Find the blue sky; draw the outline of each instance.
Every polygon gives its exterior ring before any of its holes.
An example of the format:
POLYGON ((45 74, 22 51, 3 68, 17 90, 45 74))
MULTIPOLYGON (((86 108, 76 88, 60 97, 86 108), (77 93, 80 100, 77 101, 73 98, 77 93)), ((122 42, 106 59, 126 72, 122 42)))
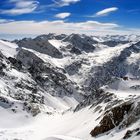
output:
POLYGON ((139 34, 140 28, 140 0, 0 0, 0 31, 1 35, 0 36, 5 35, 29 35, 29 34, 34 35, 43 34, 51 32, 58 33, 75 33, 98 34, 130 34, 132 33, 139 34))

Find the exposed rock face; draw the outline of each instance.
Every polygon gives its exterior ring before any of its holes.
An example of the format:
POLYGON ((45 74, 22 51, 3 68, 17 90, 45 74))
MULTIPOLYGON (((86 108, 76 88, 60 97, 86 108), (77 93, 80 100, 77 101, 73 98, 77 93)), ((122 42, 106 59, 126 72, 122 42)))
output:
POLYGON ((93 52, 95 50, 95 46, 94 48, 93 43, 96 43, 89 37, 86 38, 86 36, 82 38, 80 35, 76 34, 71 34, 71 35, 67 37, 62 41, 66 42, 70 42, 72 46, 72 50, 70 51, 74 50, 78 50, 77 49, 81 51, 89 52, 93 52))
POLYGON ((95 90, 92 95, 85 95, 85 97, 84 101, 83 101, 77 105, 77 108, 76 106, 75 111, 79 111, 81 109, 86 106, 91 105, 91 108, 97 106, 102 103, 103 103, 103 102, 107 104, 106 106, 106 110, 107 109, 115 105, 116 104, 121 102, 121 100, 117 99, 116 96, 111 93, 107 92, 109 93, 104 92, 104 90, 100 89, 96 90, 95 90))
POLYGON ((82 66, 82 62, 80 61, 76 61, 71 64, 65 67, 65 69, 69 75, 73 75, 76 74, 81 67, 82 66))
POLYGON ((67 35, 63 34, 57 35, 53 33, 48 33, 50 34, 46 34, 38 36, 35 38, 38 39, 49 40, 53 39, 60 40, 64 39, 67 35))
POLYGON ((39 37, 38 38, 32 39, 25 39, 18 41, 15 42, 19 45, 19 47, 29 48, 27 49, 32 49, 41 53, 42 53, 46 54, 55 58, 61 58, 63 57, 61 52, 56 48, 48 42, 48 40, 43 39, 39 37))
POLYGON ((124 103, 118 106, 114 107, 111 109, 106 111, 102 120, 100 121, 99 126, 97 126, 89 133, 94 137, 95 137, 99 135, 100 134, 107 132, 109 132, 109 131, 117 126, 119 126, 119 129, 126 127, 127 127, 137 121, 140 117, 140 109, 139 102, 136 103, 134 102, 129 101, 124 103))
POLYGON ((111 47, 114 47, 120 44, 125 44, 129 42, 127 41, 115 41, 109 40, 111 41, 107 41, 103 42, 103 44, 111 47))
POLYGON ((139 136, 140 134, 140 128, 137 128, 133 130, 128 130, 123 138, 124 139, 129 139, 132 135, 136 134, 134 135, 139 136))
POLYGON ((78 55, 79 55, 83 53, 80 51, 81 50, 75 47, 71 47, 71 48, 70 52, 78 55))
POLYGON ((76 92, 77 93, 74 86, 76 86, 75 84, 66 77, 64 73, 65 71, 62 69, 58 68, 50 63, 49 62, 45 62, 33 53, 27 50, 22 49, 18 54, 17 57, 18 60, 22 61, 22 63, 26 66, 36 82, 46 90, 50 92, 50 94, 58 96, 63 95, 61 96, 67 95, 71 95, 71 94, 76 92))
POLYGON ((35 65, 37 66, 33 65, 29 68, 30 73, 31 73, 35 80, 39 85, 43 86, 45 90, 50 91, 50 94, 57 96, 71 95, 72 94, 75 92, 76 92, 75 87, 74 87, 72 82, 69 80, 67 78, 61 71, 61 70, 58 69, 58 71, 52 67, 52 68, 49 66, 45 64, 41 63, 37 65, 35 65))
POLYGON ((53 33, 48 33, 50 34, 45 35, 47 34, 40 35, 35 38, 35 39, 39 40, 37 39, 47 40, 54 39, 55 38, 55 34, 53 33))
POLYGON ((12 63, 14 67, 20 70, 22 69, 22 62, 17 60, 17 59, 10 57, 7 59, 12 63))
POLYGON ((140 90, 140 85, 134 85, 136 86, 131 86, 130 89, 139 90, 140 90))
POLYGON ((26 67, 31 67, 29 66, 39 64, 45 62, 40 58, 35 55, 35 54, 30 51, 23 49, 21 49, 17 55, 16 58, 17 60, 22 62, 26 67))
POLYGON ((139 118, 140 120, 140 103, 139 98, 136 98, 133 103, 133 108, 129 115, 128 114, 127 118, 124 119, 122 123, 119 127, 120 129, 126 127, 127 127, 132 124, 135 123, 139 118))
POLYGON ((122 121, 123 120, 125 115, 128 114, 132 106, 132 104, 130 103, 125 103, 121 105, 113 108, 105 113, 105 115, 101 121, 99 126, 95 127, 90 133, 92 136, 96 136, 103 133, 107 132, 112 129, 119 125, 122 121))

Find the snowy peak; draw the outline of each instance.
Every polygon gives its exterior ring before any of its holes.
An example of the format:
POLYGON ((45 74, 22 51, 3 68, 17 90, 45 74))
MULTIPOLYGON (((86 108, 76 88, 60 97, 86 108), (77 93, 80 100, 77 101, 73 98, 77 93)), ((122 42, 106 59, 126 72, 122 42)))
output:
POLYGON ((49 34, 44 35, 46 34, 38 36, 34 39, 38 39, 39 38, 40 39, 49 40, 53 39, 60 40, 64 39, 67 35, 63 34, 57 35, 53 33, 49 33, 49 34))
POLYGON ((94 51, 95 47, 94 48, 93 43, 98 43, 91 38, 84 35, 74 34, 72 34, 70 35, 63 40, 65 42, 69 42, 72 46, 73 50, 75 47, 75 49, 79 49, 81 51, 90 52, 94 51))

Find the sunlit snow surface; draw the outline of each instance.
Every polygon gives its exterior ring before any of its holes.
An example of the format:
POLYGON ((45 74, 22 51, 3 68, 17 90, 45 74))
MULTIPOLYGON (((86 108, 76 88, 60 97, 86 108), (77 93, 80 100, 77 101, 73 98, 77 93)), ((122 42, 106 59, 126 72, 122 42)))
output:
MULTIPOLYGON (((62 115, 63 114, 57 114, 51 115, 41 114, 34 118, 31 117, 26 114, 26 118, 24 114, 13 114, 4 110, 0 109, 2 115, 0 118, 1 123, 0 130, 0 139, 3 140, 23 139, 24 140, 76 140, 92 140, 96 138, 91 137, 89 133, 99 122, 100 119, 96 120, 99 116, 99 114, 94 112, 87 107, 76 113, 68 112, 62 115)), ((108 135, 104 135, 103 137, 97 137, 96 140, 107 140, 105 139, 114 140, 118 140, 122 138, 128 129, 132 129, 138 127, 140 124, 140 122, 138 122, 134 125, 133 125, 126 129, 118 133, 114 130, 108 135)), ((138 136, 134 138, 132 136, 133 140, 139 140, 138 136)))
POLYGON ((8 42, 9 41, 4 41, 0 40, 0 50, 4 55, 8 57, 12 57, 16 55, 17 54, 17 50, 18 46, 16 44, 8 42))

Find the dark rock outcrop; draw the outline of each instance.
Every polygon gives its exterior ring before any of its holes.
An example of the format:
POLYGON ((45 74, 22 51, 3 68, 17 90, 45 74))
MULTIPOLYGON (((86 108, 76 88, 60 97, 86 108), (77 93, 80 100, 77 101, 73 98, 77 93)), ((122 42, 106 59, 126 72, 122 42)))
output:
POLYGON ((136 136, 140 135, 140 128, 137 128, 133 130, 128 130, 123 138, 123 139, 127 139, 131 137, 131 136, 135 134, 136 136))
POLYGON ((112 109, 107 110, 104 115, 104 116, 100 122, 99 125, 94 128, 90 133, 93 137, 95 137, 106 132, 108 132, 112 129, 118 126, 119 129, 121 129, 129 126, 137 121, 140 117, 140 108, 139 104, 140 106, 139 98, 137 99, 137 98, 133 100, 135 101, 131 101, 125 102, 117 106, 112 108, 112 109))
POLYGON ((23 69, 22 68, 22 62, 14 58, 10 57, 8 59, 12 64, 13 66, 19 70, 23 69))
POLYGON ((107 132, 112 129, 119 125, 122 121, 124 118, 124 116, 130 112, 132 105, 131 103, 124 103, 120 105, 109 110, 105 113, 105 115, 101 121, 99 126, 95 127, 90 133, 91 135, 95 137, 96 136, 103 133, 107 132))
POLYGON ((49 62, 44 62, 43 60, 33 53, 27 50, 23 49, 21 49, 18 54, 17 57, 18 60, 22 61, 22 62, 26 67, 32 76, 33 78, 37 83, 39 85, 45 89, 43 90, 50 91, 48 92, 54 96, 58 96, 71 95, 71 94, 77 92, 75 88, 76 88, 75 82, 74 84, 71 80, 70 81, 67 77, 64 70, 53 65, 49 62))
POLYGON ((55 58, 61 58, 63 57, 61 52, 56 48, 48 42, 49 41, 45 39, 40 37, 38 37, 34 39, 26 39, 26 38, 15 42, 17 43, 19 47, 22 47, 35 50, 35 51, 46 54, 55 58))
POLYGON ((78 72, 82 65, 82 61, 76 61, 71 64, 65 67, 65 69, 69 75, 73 75, 78 72))
POLYGON ((112 40, 103 42, 103 44, 109 46, 110 47, 114 47, 120 44, 125 44, 129 42, 127 41, 110 41, 112 40))
POLYGON ((78 34, 71 34, 71 35, 67 37, 62 41, 71 43, 72 47, 75 47, 73 48, 77 49, 81 51, 84 51, 88 53, 89 52, 93 52, 95 50, 95 46, 93 46, 93 42, 94 44, 95 42, 92 38, 85 36, 81 36, 78 34))

